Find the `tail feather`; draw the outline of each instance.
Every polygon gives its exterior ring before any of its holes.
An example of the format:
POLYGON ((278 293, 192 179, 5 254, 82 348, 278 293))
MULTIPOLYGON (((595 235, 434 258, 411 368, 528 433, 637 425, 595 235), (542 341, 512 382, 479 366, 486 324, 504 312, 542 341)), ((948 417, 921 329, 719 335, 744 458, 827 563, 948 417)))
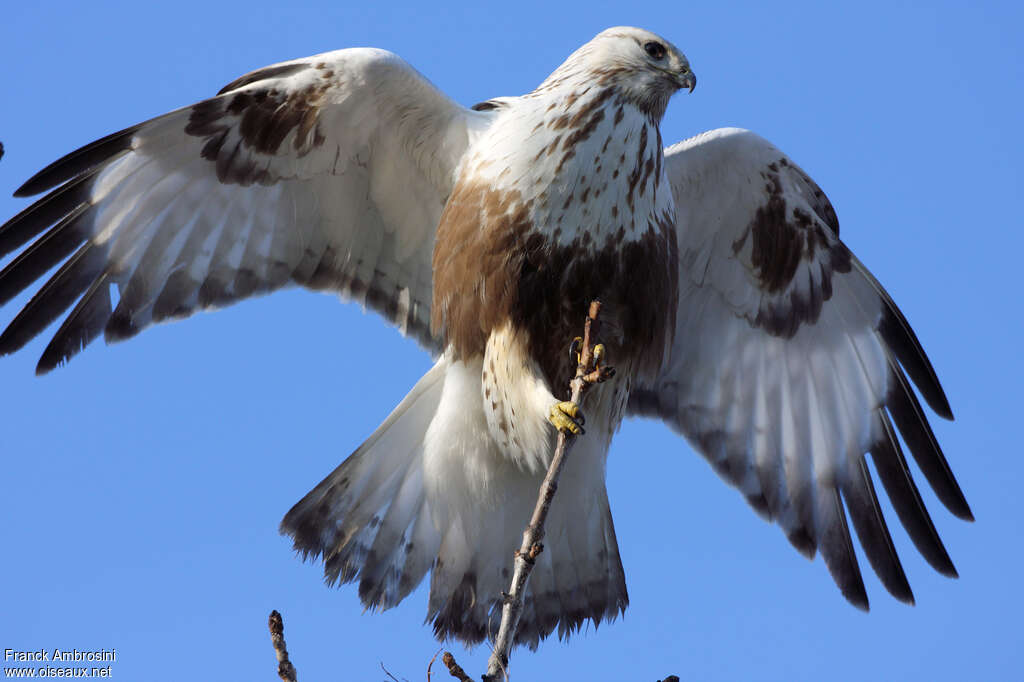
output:
MULTIPOLYGON (((555 574, 553 569, 550 551, 544 551, 537 557, 537 564, 531 576, 528 593, 524 601, 524 609, 516 635, 516 642, 535 650, 541 639, 556 629, 565 610, 565 606, 559 596, 555 584, 555 574)), ((496 620, 492 630, 496 631, 500 621, 496 620)))
POLYGON ((479 568, 474 560, 476 538, 467 538, 466 518, 456 517, 452 522, 443 540, 431 574, 431 585, 427 619, 433 623, 435 635, 441 640, 454 633, 461 639, 474 643, 483 641, 487 634, 486 622, 491 601, 486 593, 481 591, 479 568))
MULTIPOLYGON (((564 616, 559 625, 559 635, 563 637, 574 632, 580 628, 586 617, 589 601, 585 589, 585 579, 577 569, 579 563, 575 559, 572 543, 562 539, 558 547, 569 551, 561 551, 556 555, 552 554, 551 560, 556 592, 546 597, 560 599, 564 616)), ((546 595, 535 593, 539 598, 544 599, 546 595)))
MULTIPOLYGON (((394 607, 431 572, 427 619, 439 639, 455 638, 472 645, 497 634, 503 594, 509 587, 514 554, 534 505, 543 474, 522 469, 502 453, 489 434, 481 400, 481 366, 441 358, 364 444, 288 512, 280 527, 304 558, 323 558, 327 583, 358 581, 360 599, 370 610, 394 607)), ((548 518, 544 548, 533 570, 515 643, 533 648, 556 629, 564 639, 588 621, 614 620, 626 607, 628 600, 604 483, 604 464, 608 443, 595 434, 578 442, 563 472, 562 482, 548 518)))
MULTIPOLYGON (((603 556, 605 568, 605 576, 604 585, 606 602, 604 612, 610 614, 612 621, 616 614, 622 614, 628 604, 628 596, 625 585, 625 573, 621 562, 614 525, 609 506, 606 491, 602 489, 602 500, 605 512, 604 517, 605 521, 603 529, 605 542, 604 546, 598 553, 599 558, 603 556)), ((595 621, 595 627, 600 623, 595 621)))
POLYGON ((399 582, 399 588, 396 599, 400 601, 410 594, 420 583, 432 566, 436 552, 436 548, 440 546, 441 536, 433 521, 429 501, 425 501, 422 511, 413 526, 411 547, 407 545, 407 554, 399 582))
MULTIPOLYGON (((440 361, 418 383, 367 441, 289 511, 281 523, 280 531, 294 539, 294 547, 306 559, 323 557, 328 584, 352 582, 361 574, 384 578, 390 565, 402 565, 401 576, 412 583, 405 595, 421 580, 426 570, 408 562, 402 554, 410 543, 427 553, 436 552, 437 539, 432 536, 430 524, 414 523, 412 536, 406 536, 405 531, 425 505, 422 477, 422 435, 434 414, 443 384, 444 366, 440 361)), ((400 580, 387 579, 387 589, 361 588, 361 596, 367 605, 386 608, 397 603, 404 596, 400 580)))
POLYGON ((360 581, 359 594, 363 602, 381 608, 388 608, 396 605, 400 599, 400 583, 403 569, 409 554, 414 548, 412 529, 425 504, 423 492, 423 473, 421 468, 413 466, 407 470, 394 501, 390 504, 366 558, 360 581))

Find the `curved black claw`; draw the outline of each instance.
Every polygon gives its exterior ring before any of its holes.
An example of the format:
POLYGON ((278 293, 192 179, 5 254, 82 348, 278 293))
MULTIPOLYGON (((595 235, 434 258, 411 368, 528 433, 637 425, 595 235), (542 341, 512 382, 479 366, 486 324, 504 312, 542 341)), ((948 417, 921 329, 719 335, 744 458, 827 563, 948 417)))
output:
POLYGON ((581 336, 576 336, 571 343, 569 351, 570 356, 570 360, 578 365, 582 359, 580 355, 582 348, 583 340, 581 336))

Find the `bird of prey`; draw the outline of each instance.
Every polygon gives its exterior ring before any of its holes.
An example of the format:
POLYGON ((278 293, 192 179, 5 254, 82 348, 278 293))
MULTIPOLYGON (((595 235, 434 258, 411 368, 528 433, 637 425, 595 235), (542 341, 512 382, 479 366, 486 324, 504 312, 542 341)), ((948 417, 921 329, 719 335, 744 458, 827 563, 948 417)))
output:
POLYGON ((939 417, 953 417, 944 392, 912 329, 880 284, 840 240, 837 218, 823 191, 786 155, 750 131, 719 128, 664 149, 658 126, 673 93, 697 84, 685 55, 668 41, 643 29, 608 28, 576 51, 532 92, 463 108, 394 54, 375 49, 347 49, 269 66, 241 77, 208 99, 100 139, 49 165, 17 190, 18 197, 49 192, 0 228, 0 256, 21 249, 0 273, 0 303, 5 303, 56 267, 0 336, 0 354, 13 353, 64 315, 37 368, 41 374, 61 365, 102 333, 108 342, 127 339, 149 326, 294 284, 333 293, 376 311, 430 351, 437 361, 376 431, 286 515, 280 527, 303 556, 322 559, 328 583, 357 581, 360 598, 370 608, 394 607, 430 573, 429 618, 437 635, 477 643, 496 629, 503 589, 558 431, 581 432, 547 520, 545 547, 533 571, 516 642, 532 646, 557 629, 561 635, 617 617, 629 603, 605 486, 606 460, 613 435, 626 415, 655 416, 684 436, 761 515, 778 523, 793 546, 809 558, 819 551, 845 598, 862 609, 869 606, 846 520, 885 587, 902 602, 914 599, 880 509, 866 454, 916 547, 940 574, 957 575, 908 469, 897 430, 940 500, 959 518, 972 517, 910 382, 939 417), (604 302, 602 341, 618 374, 578 406, 566 401, 574 362, 567 350, 592 298, 604 302))

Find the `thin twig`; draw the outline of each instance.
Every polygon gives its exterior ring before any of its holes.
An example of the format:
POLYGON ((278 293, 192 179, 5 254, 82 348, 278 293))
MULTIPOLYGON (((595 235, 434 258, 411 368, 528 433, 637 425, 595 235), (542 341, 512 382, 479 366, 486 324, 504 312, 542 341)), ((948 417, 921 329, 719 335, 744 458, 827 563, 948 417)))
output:
MULTIPOLYGON (((396 677, 384 666, 383 662, 379 662, 380 666, 385 673, 389 678, 395 682, 403 682, 396 677)), ((407 679, 405 682, 408 682, 407 679)))
MULTIPOLYGON (((507 675, 508 658, 523 609, 524 597, 529 577, 536 559, 543 549, 544 525, 557 485, 558 479, 574 437, 560 430, 555 450, 539 492, 538 498, 531 519, 524 532, 522 545, 515 555, 514 572, 510 589, 504 602, 499 630, 492 653, 488 661, 488 672, 483 677, 484 682, 497 682, 507 675)), ((592 385, 606 380, 615 374, 612 368, 595 366, 592 341, 597 336, 597 320, 601 306, 600 302, 595 300, 590 305, 589 313, 584 326, 583 342, 575 375, 570 384, 572 402, 579 405, 585 391, 592 385)))
POLYGON ((278 663, 278 674, 281 680, 285 682, 297 682, 297 672, 289 657, 283 633, 283 620, 281 614, 274 609, 269 616, 269 626, 271 637, 278 663))
POLYGON ((449 652, 445 652, 442 657, 442 661, 446 666, 451 676, 460 680, 460 682, 474 682, 470 676, 457 664, 453 655, 449 652))
POLYGON ((438 649, 430 660, 428 664, 427 673, 427 682, 431 682, 432 678, 432 666, 441 652, 443 647, 438 649))

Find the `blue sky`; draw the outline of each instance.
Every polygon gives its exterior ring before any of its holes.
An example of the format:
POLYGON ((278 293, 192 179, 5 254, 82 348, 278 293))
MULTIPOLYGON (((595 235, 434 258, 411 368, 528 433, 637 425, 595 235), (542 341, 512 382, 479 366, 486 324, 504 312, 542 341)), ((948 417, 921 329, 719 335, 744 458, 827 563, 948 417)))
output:
MULTIPOLYGON (((58 156, 107 133, 210 95, 236 76, 265 64, 343 47, 369 44, 395 50, 462 104, 531 90, 576 47, 607 26, 630 23, 662 33, 685 51, 701 83, 695 93, 674 99, 661 129, 667 143, 725 124, 751 128, 774 142, 814 177, 836 205, 845 240, 890 291, 917 331, 949 395, 958 421, 932 423, 978 520, 970 525, 954 519, 928 490, 923 494, 962 578, 954 582, 935 574, 918 555, 887 505, 887 517, 919 605, 911 609, 892 600, 861 558, 873 611, 866 615, 845 603, 820 560, 806 562, 682 441, 656 422, 627 422, 611 449, 608 487, 632 603, 623 621, 513 657, 513 679, 656 679, 674 672, 685 679, 1011 679, 1020 676, 1021 633, 1024 460, 1019 433, 1022 373, 1021 212, 1022 11, 1017 4, 779 3, 519 3, 492 5, 221 3, 182 1, 171 3, 10 3, 0 32, 0 135, 7 152, 0 164, 0 219, 27 205, 8 196, 23 180, 58 156)), ((303 680, 384 679, 381 663, 399 678, 422 679, 437 645, 424 625, 425 588, 385 614, 363 614, 352 585, 330 590, 320 581, 320 566, 300 562, 276 529, 282 514, 372 431, 430 364, 427 355, 376 318, 326 295, 293 290, 158 328, 115 348, 96 343, 66 367, 38 380, 32 370, 49 336, 0 361, 0 509, 4 557, 0 565, 0 648, 116 648, 115 680, 247 680, 275 678, 265 617, 273 607, 283 612, 291 655, 303 680)), ((483 670, 487 650, 454 648, 458 660, 476 676, 483 670)), ((0 323, 8 323, 27 296, 0 310, 0 323)))

